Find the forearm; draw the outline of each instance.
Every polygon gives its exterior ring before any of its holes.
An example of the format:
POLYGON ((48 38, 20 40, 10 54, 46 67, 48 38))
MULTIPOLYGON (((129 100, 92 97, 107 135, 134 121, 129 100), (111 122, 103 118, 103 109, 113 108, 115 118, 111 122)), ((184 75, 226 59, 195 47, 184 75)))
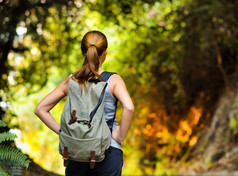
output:
POLYGON ((125 139, 131 124, 133 118, 134 110, 132 109, 127 109, 123 110, 123 111, 120 125, 119 136, 118 135, 120 141, 123 142, 125 139))
POLYGON ((58 134, 59 134, 60 126, 55 120, 51 114, 50 112, 44 111, 40 111, 36 109, 34 112, 35 112, 35 113, 40 119, 43 123, 53 131, 58 134))

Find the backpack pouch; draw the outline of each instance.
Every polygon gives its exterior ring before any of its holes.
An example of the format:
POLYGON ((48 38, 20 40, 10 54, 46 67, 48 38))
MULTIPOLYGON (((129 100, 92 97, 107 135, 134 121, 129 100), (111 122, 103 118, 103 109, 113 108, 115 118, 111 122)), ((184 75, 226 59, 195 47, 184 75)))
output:
POLYGON ((102 147, 104 146, 104 142, 103 137, 99 138, 94 138, 82 139, 74 138, 61 131, 59 137, 60 135, 60 143, 59 145, 60 153, 63 154, 63 151, 64 147, 68 147, 68 158, 71 160, 82 162, 89 162, 90 160, 91 155, 91 151, 95 151, 95 154, 96 162, 101 162, 104 158, 105 157, 104 154, 102 147))

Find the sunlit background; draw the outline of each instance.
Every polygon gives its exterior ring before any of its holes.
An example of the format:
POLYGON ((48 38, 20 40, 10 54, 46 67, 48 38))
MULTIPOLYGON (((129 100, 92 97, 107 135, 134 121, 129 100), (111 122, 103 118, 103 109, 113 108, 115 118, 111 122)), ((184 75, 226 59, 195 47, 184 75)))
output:
MULTIPOLYGON (((116 72, 123 78, 132 97, 135 107, 135 115, 128 135, 123 145, 124 158, 123 175, 166 175, 208 173, 232 173, 237 171, 238 153, 237 141, 238 133, 238 97, 236 93, 238 77, 237 63, 238 59, 238 2, 234 0, 162 0, 64 0, 59 1, 49 0, 0 0, 0 42, 1 46, 0 53, 1 60, 0 105, 1 119, 8 123, 11 132, 15 133, 18 137, 15 141, 16 146, 29 156, 36 163, 48 171, 63 175, 64 171, 62 157, 58 152, 59 137, 48 129, 34 114, 34 109, 41 99, 51 91, 66 77, 80 68, 83 60, 80 50, 80 43, 84 34, 91 30, 100 30, 107 36, 109 45, 107 58, 103 66, 104 70, 116 72)), ((65 99, 55 106, 51 112, 54 118, 59 122, 65 99)), ((122 110, 119 104, 117 117, 120 121, 122 110)), ((7 164, 0 157, 1 165, 7 164)))

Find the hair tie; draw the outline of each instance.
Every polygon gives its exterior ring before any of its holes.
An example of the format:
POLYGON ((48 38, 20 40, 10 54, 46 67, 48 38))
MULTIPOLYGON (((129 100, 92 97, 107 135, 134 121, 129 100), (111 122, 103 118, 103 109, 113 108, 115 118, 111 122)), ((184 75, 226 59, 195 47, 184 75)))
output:
POLYGON ((94 45, 96 44, 91 44, 90 47, 93 46, 97 47, 94 45))

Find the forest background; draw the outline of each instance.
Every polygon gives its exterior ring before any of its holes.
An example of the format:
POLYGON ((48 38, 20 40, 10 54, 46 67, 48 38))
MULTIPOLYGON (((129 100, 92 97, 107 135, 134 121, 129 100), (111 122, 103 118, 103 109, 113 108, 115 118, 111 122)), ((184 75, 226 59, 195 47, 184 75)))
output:
MULTIPOLYGON (((64 173, 61 157, 58 153, 58 136, 48 129, 33 113, 34 109, 41 99, 56 87, 64 78, 80 68, 83 60, 80 50, 80 43, 83 35, 89 30, 100 30, 108 37, 109 46, 107 58, 103 66, 104 70, 116 72, 123 78, 132 97, 135 107, 135 114, 133 122, 126 140, 123 144, 124 158, 123 175, 138 175, 187 174, 209 172, 213 171, 217 173, 237 171, 238 155, 238 100, 237 91, 238 69, 238 0, 232 0, 121 0, 0 0, 0 118, 7 122, 9 128, 0 128, 0 132, 11 130, 19 136, 15 141, 16 146, 33 159, 29 167, 28 173, 34 170, 33 164, 37 163, 46 170, 60 174, 64 173)), ((62 100, 51 112, 55 118, 59 122, 64 103, 62 100)), ((13 163, 1 160, 0 164, 5 168, 13 163)), ((122 111, 120 106, 116 115, 119 119, 122 111)))

